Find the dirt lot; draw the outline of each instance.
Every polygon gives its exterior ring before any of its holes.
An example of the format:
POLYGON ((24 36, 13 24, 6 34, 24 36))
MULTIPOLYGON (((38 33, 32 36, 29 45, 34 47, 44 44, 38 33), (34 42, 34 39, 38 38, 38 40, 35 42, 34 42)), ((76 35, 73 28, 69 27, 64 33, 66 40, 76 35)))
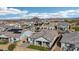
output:
POLYGON ((35 51, 37 50, 26 48, 27 47, 23 47, 15 46, 17 47, 13 50, 16 51, 35 51))
POLYGON ((36 50, 24 47, 20 46, 23 44, 21 42, 17 42, 17 45, 15 49, 13 50, 16 51, 36 51, 36 50))
POLYGON ((0 49, 7 50, 9 44, 0 44, 0 49))

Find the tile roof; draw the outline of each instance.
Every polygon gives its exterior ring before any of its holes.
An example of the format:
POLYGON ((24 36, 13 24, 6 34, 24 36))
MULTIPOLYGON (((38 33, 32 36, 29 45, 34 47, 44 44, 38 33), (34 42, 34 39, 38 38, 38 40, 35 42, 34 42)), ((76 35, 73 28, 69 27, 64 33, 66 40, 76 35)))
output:
POLYGON ((79 32, 71 32, 73 33, 69 33, 63 34, 63 39, 62 37, 61 42, 66 43, 75 44, 76 47, 79 47, 79 32))
POLYGON ((12 37, 19 38, 20 36, 20 34, 16 34, 11 32, 4 31, 6 32, 0 32, 0 34, 4 35, 8 37, 12 37))
POLYGON ((30 36, 34 33, 32 31, 28 30, 23 30, 21 34, 21 38, 25 38, 30 36))
POLYGON ((12 37, 19 38, 23 35, 21 34, 26 35, 26 37, 32 34, 32 32, 27 30, 22 30, 21 33, 17 33, 6 31, 0 31, 0 34, 3 35, 7 36, 8 37, 12 37))
POLYGON ((29 38, 36 39, 40 37, 42 37, 50 41, 51 41, 55 38, 54 37, 58 35, 58 32, 54 30, 44 30, 46 29, 43 30, 40 32, 35 33, 29 38))

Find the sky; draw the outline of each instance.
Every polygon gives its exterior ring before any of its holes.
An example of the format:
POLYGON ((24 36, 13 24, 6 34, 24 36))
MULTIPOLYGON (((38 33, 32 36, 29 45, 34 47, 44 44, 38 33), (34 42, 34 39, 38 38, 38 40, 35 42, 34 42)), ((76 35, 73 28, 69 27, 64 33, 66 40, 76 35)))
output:
POLYGON ((34 17, 45 18, 74 18, 79 17, 79 7, 0 7, 0 19, 29 19, 34 17))

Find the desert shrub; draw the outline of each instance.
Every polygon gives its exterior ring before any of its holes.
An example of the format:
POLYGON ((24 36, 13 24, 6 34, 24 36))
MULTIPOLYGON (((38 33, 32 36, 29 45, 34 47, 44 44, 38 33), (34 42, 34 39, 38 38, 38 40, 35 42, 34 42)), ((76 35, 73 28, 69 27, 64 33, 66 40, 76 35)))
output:
POLYGON ((10 44, 8 47, 9 52, 10 51, 14 51, 13 50, 16 46, 16 44, 10 44))

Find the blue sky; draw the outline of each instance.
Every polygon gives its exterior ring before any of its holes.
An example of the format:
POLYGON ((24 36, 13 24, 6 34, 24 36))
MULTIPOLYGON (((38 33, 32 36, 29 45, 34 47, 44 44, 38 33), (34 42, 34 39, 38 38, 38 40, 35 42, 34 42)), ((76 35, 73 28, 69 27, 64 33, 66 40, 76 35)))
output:
POLYGON ((24 19, 22 18, 26 19, 35 17, 44 18, 70 18, 79 17, 79 7, 0 7, 0 19, 12 19, 13 17, 13 19, 17 18, 15 19, 19 18, 19 19, 21 18, 24 19))
MULTIPOLYGON (((14 7, 14 8, 22 10, 28 10, 30 12, 36 12, 45 13, 49 13, 54 12, 52 13, 56 12, 68 10, 74 10, 79 9, 79 7, 14 7)), ((10 6, 9 8, 11 8, 10 6)))

